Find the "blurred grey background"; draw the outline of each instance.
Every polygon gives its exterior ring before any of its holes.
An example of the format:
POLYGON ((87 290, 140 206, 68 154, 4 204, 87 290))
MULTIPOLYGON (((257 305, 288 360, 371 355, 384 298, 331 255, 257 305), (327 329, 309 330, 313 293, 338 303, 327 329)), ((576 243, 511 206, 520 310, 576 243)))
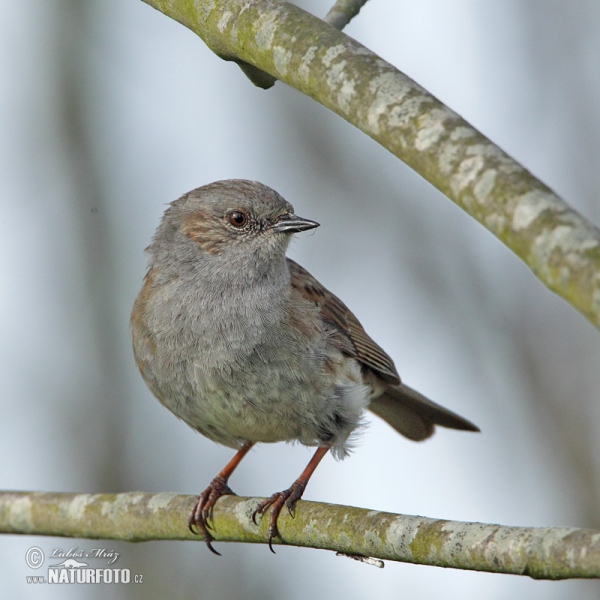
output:
MULTIPOLYGON (((158 404, 137 374, 130 347, 128 317, 145 271, 144 250, 167 203, 188 190, 217 179, 239 177, 260 180, 281 192, 301 214, 323 224, 315 233, 298 236, 290 253, 356 312, 369 332, 392 355, 405 382, 480 425, 481 436, 442 430, 429 442, 414 445, 374 418, 353 457, 339 464, 328 457, 316 472, 304 498, 434 517, 520 525, 600 527, 600 334, 573 309, 542 286, 509 250, 426 182, 360 132, 309 99, 280 83, 267 92, 253 87, 234 64, 220 61, 189 31, 138 0, 1 0, 0 23, 0 320, 0 487, 7 489, 103 492, 136 490, 199 493, 233 453, 197 435, 158 404)), ((595 223, 600 223, 600 4, 591 0, 487 0, 371 0, 346 31, 407 73, 485 133, 595 223)), ((599 598, 599 582, 537 582, 524 578, 388 563, 383 571, 320 551, 281 547, 273 557, 265 546, 217 544, 224 557, 211 556, 202 543, 122 543, 6 536, 0 539, 0 596, 8 598, 406 598, 599 598), (118 565, 144 575, 143 586, 27 586, 25 552, 33 544, 44 550, 106 548, 121 551, 118 565)), ((309 459, 311 450, 283 444, 253 450, 232 480, 233 489, 244 495, 265 495, 288 486, 309 459)), ((300 5, 323 17, 329 3, 305 0, 300 5)))

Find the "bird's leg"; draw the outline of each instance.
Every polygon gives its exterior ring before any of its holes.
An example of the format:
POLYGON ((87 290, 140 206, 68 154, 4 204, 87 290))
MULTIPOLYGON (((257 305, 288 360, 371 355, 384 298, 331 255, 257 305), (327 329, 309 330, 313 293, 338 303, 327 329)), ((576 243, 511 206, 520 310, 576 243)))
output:
POLYGON ((280 537, 277 525, 277 519, 284 505, 287 507, 289 513, 293 518, 295 504, 301 498, 309 480, 318 465, 330 448, 324 446, 318 448, 310 461, 298 479, 286 490, 274 494, 268 499, 263 501, 253 513, 252 518, 256 525, 256 515, 263 515, 267 508, 270 508, 269 541, 269 548, 274 553, 272 545, 272 540, 276 537, 280 537))
POLYGON ((215 554, 220 555, 211 545, 213 538, 209 531, 208 519, 212 519, 212 510, 216 502, 221 496, 234 494, 228 485, 228 480, 243 458, 254 444, 253 442, 246 442, 239 450, 231 460, 213 480, 198 498, 192 510, 188 519, 188 527, 193 534, 202 534, 209 549, 215 554))

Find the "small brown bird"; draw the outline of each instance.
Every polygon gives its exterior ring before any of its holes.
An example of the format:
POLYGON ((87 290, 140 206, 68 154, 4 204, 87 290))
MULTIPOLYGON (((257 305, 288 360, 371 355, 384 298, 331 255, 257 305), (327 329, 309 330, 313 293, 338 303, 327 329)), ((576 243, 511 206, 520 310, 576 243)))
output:
POLYGON ((227 484, 231 475, 250 448, 257 442, 295 441, 318 448, 306 468, 289 489, 272 495, 258 506, 253 518, 270 508, 269 546, 278 535, 277 518, 284 504, 291 513, 315 469, 328 450, 338 459, 347 456, 351 436, 361 425, 365 409, 369 409, 410 440, 424 440, 433 434, 435 425, 467 431, 480 431, 471 422, 440 406, 402 383, 391 358, 370 338, 352 312, 296 262, 284 256, 292 234, 318 227, 318 223, 295 215, 293 207, 276 192, 263 184, 244 180, 219 181, 194 190, 169 205, 149 247, 149 269, 132 311, 131 328, 136 363, 147 385, 160 402, 191 427, 218 443, 237 449, 237 453, 199 497, 189 518, 189 528, 202 534, 213 553, 208 522, 214 504, 220 496, 233 493, 227 484))

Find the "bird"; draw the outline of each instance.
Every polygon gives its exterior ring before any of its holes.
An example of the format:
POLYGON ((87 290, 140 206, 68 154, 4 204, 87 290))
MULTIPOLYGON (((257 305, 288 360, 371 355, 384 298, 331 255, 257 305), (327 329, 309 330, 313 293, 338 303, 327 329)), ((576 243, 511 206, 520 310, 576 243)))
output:
POLYGON ((251 448, 258 443, 297 442, 316 449, 311 461, 289 488, 262 501, 252 516, 255 523, 269 511, 269 548, 280 535, 276 522, 284 505, 291 515, 317 465, 329 451, 338 460, 346 457, 364 424, 365 411, 371 411, 408 439, 418 441, 431 437, 436 426, 476 432, 480 429, 465 418, 433 402, 402 382, 391 357, 369 336, 350 309, 300 265, 285 255, 292 235, 319 227, 319 223, 296 215, 292 205, 273 189, 256 181, 233 179, 213 182, 193 190, 169 204, 147 250, 149 267, 133 307, 130 324, 135 360, 142 377, 155 397, 188 426, 215 442, 236 449, 235 455, 199 496, 187 521, 191 532, 202 535, 210 551, 219 554, 212 545, 212 510, 219 497, 232 493, 228 479, 251 448))

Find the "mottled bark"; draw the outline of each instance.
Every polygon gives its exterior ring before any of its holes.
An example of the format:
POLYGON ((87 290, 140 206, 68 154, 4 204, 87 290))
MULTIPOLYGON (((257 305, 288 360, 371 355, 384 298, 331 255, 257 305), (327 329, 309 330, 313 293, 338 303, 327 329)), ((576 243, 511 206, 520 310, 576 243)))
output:
MULTIPOLYGON (((351 507, 299 501, 294 519, 283 510, 278 523, 284 544, 331 550, 351 555, 358 555, 403 562, 480 571, 526 575, 537 579, 600 578, 600 532, 573 528, 529 528, 440 520, 416 516, 400 515, 351 507)), ((187 517, 197 497, 169 493, 149 494, 134 492, 119 494, 82 494, 27 492, 0 492, 0 533, 102 539, 115 539, 135 542, 155 540, 182 540, 203 541, 188 530, 187 517)), ((226 496, 218 501, 214 509, 212 534, 215 540, 268 544, 268 519, 263 519, 259 526, 253 524, 252 515, 261 499, 226 496)))

